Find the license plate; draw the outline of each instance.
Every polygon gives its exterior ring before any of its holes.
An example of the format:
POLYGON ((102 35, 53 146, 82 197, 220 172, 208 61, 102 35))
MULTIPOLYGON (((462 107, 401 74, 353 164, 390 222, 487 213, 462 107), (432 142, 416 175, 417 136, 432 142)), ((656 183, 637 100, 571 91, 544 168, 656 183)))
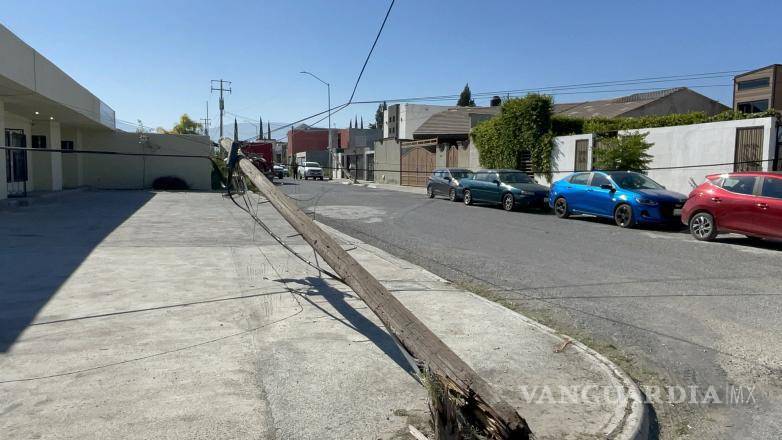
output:
POLYGON ((682 209, 680 208, 678 208, 673 210, 673 216, 681 216, 682 209))

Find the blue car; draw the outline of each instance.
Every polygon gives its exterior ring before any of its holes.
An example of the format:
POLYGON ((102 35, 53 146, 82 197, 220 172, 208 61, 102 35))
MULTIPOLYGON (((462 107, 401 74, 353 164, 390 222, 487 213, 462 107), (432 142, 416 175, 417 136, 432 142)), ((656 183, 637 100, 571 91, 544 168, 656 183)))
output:
POLYGON ((584 214, 613 219, 618 226, 628 228, 641 223, 656 224, 676 224, 679 220, 682 207, 688 198, 683 194, 667 190, 661 185, 643 174, 629 171, 595 171, 574 173, 554 183, 551 187, 549 203, 558 217, 566 218, 573 214, 584 214))

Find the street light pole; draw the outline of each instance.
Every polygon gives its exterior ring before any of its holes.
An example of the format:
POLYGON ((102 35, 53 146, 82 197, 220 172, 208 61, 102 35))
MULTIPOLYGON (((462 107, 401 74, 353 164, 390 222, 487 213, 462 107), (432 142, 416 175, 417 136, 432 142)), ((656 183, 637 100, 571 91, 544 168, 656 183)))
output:
MULTIPOLYGON (((332 144, 332 132, 331 115, 330 92, 330 84, 312 73, 307 71, 301 71, 300 74, 305 74, 311 76, 327 86, 328 124, 328 146, 329 154, 335 157, 332 144)), ((333 168, 332 170, 332 176, 333 174, 333 168)))

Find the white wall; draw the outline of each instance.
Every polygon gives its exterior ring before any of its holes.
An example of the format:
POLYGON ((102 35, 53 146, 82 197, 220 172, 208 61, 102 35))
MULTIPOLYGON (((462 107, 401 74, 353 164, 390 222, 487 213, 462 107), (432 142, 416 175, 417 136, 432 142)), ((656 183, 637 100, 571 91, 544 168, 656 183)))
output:
MULTIPOLYGON (((552 182, 556 181, 573 172, 575 168, 575 149, 576 141, 586 139, 588 142, 588 169, 591 169, 591 162, 593 143, 593 134, 580 134, 578 135, 561 136, 554 138, 554 146, 552 152, 552 182)), ((539 182, 546 182, 545 176, 538 174, 535 179, 539 182)))
MULTIPOLYGON (((733 163, 735 155, 736 129, 742 127, 763 127, 763 160, 771 160, 776 140, 776 127, 775 118, 762 118, 668 127, 638 130, 643 133, 648 133, 646 141, 653 144, 649 151, 653 158, 650 168, 727 163, 731 165, 647 171, 649 176, 669 189, 687 194, 693 189, 688 180, 693 179, 698 185, 704 181, 706 175, 734 171, 733 163)), ((769 170, 770 162, 763 162, 763 170, 769 170)))
MULTIPOLYGON (((97 188, 114 189, 131 189, 150 188, 155 178, 165 176, 176 176, 186 181, 192 190, 211 190, 211 178, 212 164, 206 159, 196 158, 152 157, 90 154, 81 154, 82 162, 83 184, 97 188)), ((84 131, 82 135, 83 149, 88 150, 122 151, 132 153, 198 155, 209 155, 211 148, 207 136, 183 135, 145 134, 150 140, 141 142, 138 134, 119 131, 84 131)))
MULTIPOLYGON (((706 175, 733 171, 737 127, 764 127, 763 160, 773 159, 776 137, 776 127, 775 118, 752 119, 624 131, 625 134, 633 132, 648 133, 646 141, 654 145, 648 150, 653 159, 649 166, 655 168, 677 167, 726 163, 730 165, 671 169, 650 169, 647 174, 652 178, 669 189, 687 194, 691 191, 690 178, 698 184, 703 182, 706 175)), ((554 182, 574 170, 575 164, 575 141, 579 139, 589 139, 589 165, 590 169, 593 143, 591 134, 564 136, 556 137, 553 155, 554 182)), ((764 162, 763 169, 770 170, 770 162, 764 162)))
MULTIPOLYGON (((6 150, 0 150, 0 200, 7 198, 6 163, 6 150)), ((0 98, 0 146, 5 146, 5 117, 4 102, 2 98, 0 98)))

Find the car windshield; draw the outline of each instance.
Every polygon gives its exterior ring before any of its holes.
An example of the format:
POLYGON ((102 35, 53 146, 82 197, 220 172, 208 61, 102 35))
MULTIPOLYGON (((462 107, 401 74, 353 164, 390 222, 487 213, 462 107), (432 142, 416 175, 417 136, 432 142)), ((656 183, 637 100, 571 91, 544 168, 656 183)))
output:
POLYGON ((463 170, 454 170, 452 171, 451 172, 451 176, 455 179, 468 179, 472 177, 473 173, 469 171, 463 170))
POLYGON ((633 190, 644 189, 665 189, 661 185, 643 174, 632 172, 609 172, 608 174, 611 178, 620 188, 633 190))
POLYGON ((306 162, 305 165, 307 167, 320 167, 319 163, 313 162, 306 162))
POLYGON ((532 179, 526 174, 522 172, 500 172, 499 175, 500 181, 504 183, 532 183, 532 179))

